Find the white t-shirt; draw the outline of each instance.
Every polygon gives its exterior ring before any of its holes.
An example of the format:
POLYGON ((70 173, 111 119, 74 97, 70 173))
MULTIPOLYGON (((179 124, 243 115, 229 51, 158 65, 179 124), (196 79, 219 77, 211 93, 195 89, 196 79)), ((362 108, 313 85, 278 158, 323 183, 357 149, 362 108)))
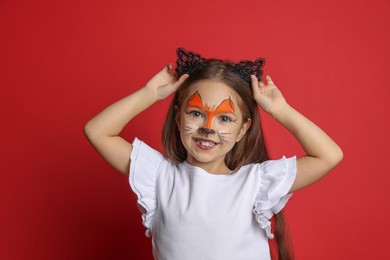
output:
POLYGON ((147 210, 142 215, 143 225, 147 228, 146 235, 152 237, 153 253, 155 260, 265 260, 270 258, 268 238, 272 238, 270 218, 283 208, 292 194, 288 194, 296 175, 296 157, 272 160, 259 164, 251 164, 241 167, 237 172, 217 175, 211 174, 200 168, 185 162, 177 165, 164 158, 159 152, 151 148, 136 138, 133 144, 129 180, 132 189, 138 197, 137 203, 147 210))

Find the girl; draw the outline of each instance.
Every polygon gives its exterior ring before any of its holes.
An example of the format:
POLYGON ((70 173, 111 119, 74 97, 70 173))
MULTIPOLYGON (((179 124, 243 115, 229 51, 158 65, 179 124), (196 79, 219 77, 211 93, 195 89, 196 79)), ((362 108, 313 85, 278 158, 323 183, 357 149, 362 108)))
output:
POLYGON ((203 58, 199 55, 179 48, 176 71, 172 71, 173 65, 169 64, 152 78, 143 88, 109 106, 89 121, 84 128, 85 134, 93 146, 106 161, 129 178, 131 188, 136 194, 147 236, 152 236, 154 259, 165 260, 185 260, 270 259, 268 240, 274 238, 269 219, 276 213, 276 237, 279 259, 292 259, 293 255, 283 231, 282 209, 294 191, 301 189, 317 181, 324 176, 341 161, 343 154, 339 146, 318 127, 290 106, 268 74, 265 83, 261 81, 264 59, 258 59, 254 62, 244 61, 237 64, 230 62, 203 58), (132 118, 159 100, 164 99, 175 92, 164 127, 162 139, 167 158, 136 138, 132 145, 118 135, 132 118), (259 117, 258 106, 271 115, 294 135, 308 155, 299 158, 293 157, 270 160, 265 146, 259 117))

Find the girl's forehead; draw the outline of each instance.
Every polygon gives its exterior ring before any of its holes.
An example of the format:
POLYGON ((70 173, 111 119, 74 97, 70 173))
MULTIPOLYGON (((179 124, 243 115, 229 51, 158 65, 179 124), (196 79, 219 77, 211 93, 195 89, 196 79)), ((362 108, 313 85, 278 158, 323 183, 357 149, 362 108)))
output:
POLYGON ((219 104, 226 99, 230 97, 236 107, 238 107, 239 96, 235 90, 223 83, 218 81, 205 80, 196 83, 192 85, 189 89, 185 102, 188 102, 189 98, 197 91, 199 94, 204 104, 206 105, 214 106, 219 104))

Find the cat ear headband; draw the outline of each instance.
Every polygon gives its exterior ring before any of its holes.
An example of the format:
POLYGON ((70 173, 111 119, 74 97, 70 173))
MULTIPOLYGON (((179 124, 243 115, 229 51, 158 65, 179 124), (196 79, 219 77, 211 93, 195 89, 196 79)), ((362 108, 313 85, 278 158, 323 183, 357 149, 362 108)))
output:
MULTIPOLYGON (((183 48, 177 48, 177 64, 176 71, 179 77, 184 74, 188 74, 191 76, 195 72, 200 69, 207 66, 206 59, 195 53, 191 51, 188 51, 183 48)), ((265 62, 265 58, 259 58, 254 61, 244 60, 239 62, 232 67, 227 69, 237 74, 245 81, 251 83, 250 75, 254 75, 261 80, 263 73, 263 69, 265 62)))

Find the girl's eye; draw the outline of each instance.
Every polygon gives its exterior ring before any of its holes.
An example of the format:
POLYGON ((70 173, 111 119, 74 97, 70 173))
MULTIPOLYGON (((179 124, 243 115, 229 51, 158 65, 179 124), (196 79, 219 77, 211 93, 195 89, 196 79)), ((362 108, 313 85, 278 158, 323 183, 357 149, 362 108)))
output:
POLYGON ((222 122, 231 122, 232 120, 230 117, 226 116, 221 116, 220 119, 222 122))
POLYGON ((200 117, 203 115, 198 111, 191 111, 189 114, 194 117, 200 117))

